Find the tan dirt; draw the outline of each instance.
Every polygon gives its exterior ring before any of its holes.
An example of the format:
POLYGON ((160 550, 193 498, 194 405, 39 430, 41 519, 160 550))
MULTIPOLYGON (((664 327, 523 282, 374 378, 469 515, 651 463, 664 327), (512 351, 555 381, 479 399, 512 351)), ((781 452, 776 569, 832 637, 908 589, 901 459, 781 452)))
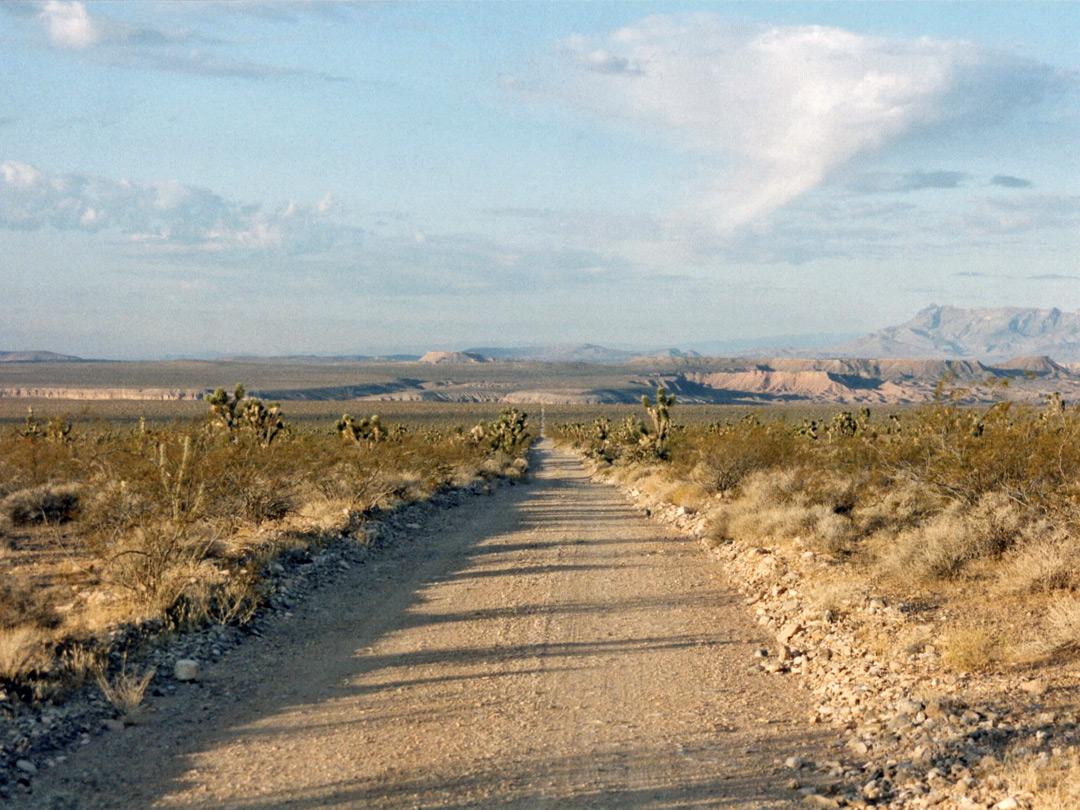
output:
POLYGON ((826 731, 807 723, 810 698, 794 680, 753 670, 754 654, 767 640, 696 543, 656 526, 630 507, 617 490, 590 482, 579 461, 544 442, 534 451, 534 479, 440 513, 424 527, 353 569, 274 624, 264 636, 235 650, 171 696, 151 698, 141 722, 98 738, 34 780, 34 794, 14 798, 16 808, 164 808, 256 810, 335 808, 722 808, 758 810, 801 806, 782 762, 791 756, 828 760, 826 731))

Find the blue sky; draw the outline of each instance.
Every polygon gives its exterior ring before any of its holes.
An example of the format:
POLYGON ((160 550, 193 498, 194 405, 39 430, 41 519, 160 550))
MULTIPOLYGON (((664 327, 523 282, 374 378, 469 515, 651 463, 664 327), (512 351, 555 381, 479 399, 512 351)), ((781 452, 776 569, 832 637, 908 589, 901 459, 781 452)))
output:
POLYGON ((1080 3, 1043 3, 152 3, 0 3, 0 349, 42 348, 85 356, 131 358, 220 353, 362 353, 577 342, 645 348, 796 334, 857 334, 906 320, 927 305, 1080 307, 1080 3))

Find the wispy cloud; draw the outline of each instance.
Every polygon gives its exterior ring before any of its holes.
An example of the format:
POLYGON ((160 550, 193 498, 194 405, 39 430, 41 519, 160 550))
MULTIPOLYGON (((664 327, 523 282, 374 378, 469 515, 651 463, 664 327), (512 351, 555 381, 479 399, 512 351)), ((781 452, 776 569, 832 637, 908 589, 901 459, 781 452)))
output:
POLYGON ((733 26, 711 15, 699 14, 686 17, 653 16, 601 38, 574 36, 558 44, 570 75, 556 92, 564 102, 605 117, 651 127, 718 161, 714 190, 704 204, 714 225, 724 231, 741 226, 800 197, 853 159, 883 149, 913 134, 990 124, 1006 118, 1017 109, 1040 101, 1060 81, 1053 68, 971 42, 886 39, 823 26, 733 26))
POLYGON ((1052 273, 1046 274, 1039 274, 1027 276, 1030 280, 1043 281, 1073 281, 1080 280, 1080 276, 1076 275, 1052 273))
MULTIPOLYGON (((84 3, 75 1, 49 0, 38 5, 36 15, 21 13, 16 16, 39 23, 53 48, 71 51, 99 61, 131 68, 212 77, 253 80, 304 79, 331 82, 348 82, 347 78, 313 70, 257 62, 233 56, 227 52, 229 44, 214 36, 209 36, 190 29, 169 29, 130 25, 102 13, 99 6, 88 8, 84 3)), ((280 22, 283 16, 276 14, 260 14, 260 18, 280 22)))
POLYGON ((955 237, 961 237, 967 235, 1020 234, 1046 229, 1073 229, 1080 226, 1080 196, 1057 194, 1038 195, 1015 197, 991 197, 980 201, 969 210, 947 220, 942 227, 955 237))
POLYGON ((531 246, 473 234, 428 234, 407 233, 394 237, 372 238, 366 240, 363 253, 355 259, 353 273, 362 280, 369 294, 398 296, 407 295, 480 294, 487 292, 522 293, 534 290, 570 289, 628 282, 635 278, 635 269, 624 257, 610 252, 547 245, 531 246))
MULTIPOLYGON (((0 228, 27 230, 47 228, 91 232, 114 230, 129 237, 130 244, 149 251, 208 250, 257 250, 274 249, 297 252, 312 252, 325 249, 344 233, 321 218, 332 206, 328 196, 311 209, 291 202, 281 211, 265 212, 260 205, 231 201, 209 190, 171 181, 142 186, 125 179, 114 180, 84 174, 47 172, 20 161, 7 160, 0 163, 0 228)), ((359 238, 355 231, 349 238, 359 238)))
POLYGON ((876 172, 859 175, 849 181, 848 187, 859 192, 870 193, 899 193, 933 189, 954 189, 960 187, 972 179, 968 172, 938 170, 940 171, 921 171, 901 173, 876 172))
POLYGON ((990 185, 1008 188, 1031 188, 1034 184, 1029 180, 1009 175, 997 174, 992 177, 990 181, 990 185))

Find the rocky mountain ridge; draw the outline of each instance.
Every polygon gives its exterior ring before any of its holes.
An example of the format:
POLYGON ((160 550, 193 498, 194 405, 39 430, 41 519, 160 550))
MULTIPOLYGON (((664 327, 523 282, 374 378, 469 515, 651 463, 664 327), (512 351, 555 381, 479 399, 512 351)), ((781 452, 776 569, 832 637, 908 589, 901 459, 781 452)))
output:
POLYGON ((882 329, 857 339, 833 345, 814 353, 819 356, 866 358, 928 357, 951 359, 975 359, 994 362, 1021 356, 1048 356, 1059 362, 1080 363, 1080 312, 1065 312, 1056 308, 1046 309, 1009 307, 981 309, 970 309, 931 305, 907 322, 882 329))

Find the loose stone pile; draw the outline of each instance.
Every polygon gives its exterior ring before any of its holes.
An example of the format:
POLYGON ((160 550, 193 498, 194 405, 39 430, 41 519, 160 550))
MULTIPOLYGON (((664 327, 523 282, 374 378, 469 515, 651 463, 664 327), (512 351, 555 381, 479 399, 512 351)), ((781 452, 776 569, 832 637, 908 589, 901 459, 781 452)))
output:
MULTIPOLYGON (((243 625, 215 625, 180 635, 168 632, 163 622, 155 620, 118 627, 104 639, 110 672, 156 670, 146 692, 150 698, 171 693, 198 678, 200 664, 216 661, 247 638, 261 636, 268 623, 283 615, 353 566, 363 563, 402 536, 416 534, 436 511, 452 507, 476 496, 490 494, 493 484, 477 482, 469 486, 439 493, 428 500, 407 505, 353 523, 348 531, 318 538, 311 547, 288 552, 269 564, 264 573, 269 596, 251 621, 243 625)), ((0 689, 0 803, 15 791, 31 791, 33 780, 65 760, 73 747, 90 743, 94 737, 138 722, 138 711, 124 714, 107 700, 95 682, 53 700, 33 701, 0 689)))
MULTIPOLYGON (((1037 806, 1037 796, 1007 782, 1004 775, 1026 770, 1075 769, 1080 728, 1075 710, 1048 709, 1044 702, 1052 686, 1046 679, 997 674, 975 677, 947 672, 933 643, 887 656, 874 652, 864 639, 898 637, 900 627, 911 624, 910 605, 892 605, 871 593, 851 593, 843 614, 814 606, 801 591, 827 563, 808 551, 766 549, 731 543, 709 549, 739 588, 759 624, 775 635, 775 645, 761 650, 749 665, 779 676, 789 673, 799 675, 815 697, 808 720, 837 728, 836 757, 814 763, 794 758, 781 764, 790 775, 788 785, 809 807, 968 810, 976 808, 1015 810, 1037 806), (803 776, 828 774, 827 786, 803 788, 803 776)), ((704 518, 629 490, 637 505, 651 516, 702 538, 708 526, 704 518)))

